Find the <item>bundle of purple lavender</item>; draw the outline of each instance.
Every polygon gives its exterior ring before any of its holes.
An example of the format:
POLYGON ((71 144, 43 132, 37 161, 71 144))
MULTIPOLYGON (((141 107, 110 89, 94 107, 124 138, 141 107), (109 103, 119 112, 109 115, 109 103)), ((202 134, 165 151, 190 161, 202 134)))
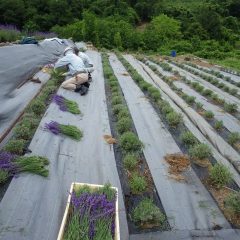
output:
POLYGON ((80 130, 75 126, 71 125, 67 125, 61 124, 55 121, 51 121, 50 123, 46 123, 45 125, 45 129, 49 130, 51 132, 56 135, 62 134, 67 136, 73 139, 78 141, 82 138, 83 134, 82 134, 81 130, 80 130))
POLYGON ((70 212, 65 229, 63 240, 73 240, 77 239, 86 240, 92 240, 101 239, 110 240, 114 239, 115 233, 115 224, 116 202, 116 192, 108 183, 101 188, 98 188, 94 190, 86 185, 82 186, 79 190, 74 190, 71 195, 70 212))
POLYGON ((79 114, 81 113, 78 106, 76 102, 69 100, 65 98, 61 95, 57 95, 57 94, 53 96, 52 101, 58 105, 61 111, 67 111, 73 114, 79 114))
POLYGON ((16 155, 12 154, 8 152, 0 152, 0 183, 4 183, 9 177, 14 176, 20 173, 21 172, 28 172, 40 175, 46 177, 47 177, 49 172, 46 168, 46 167, 49 163, 48 159, 44 157, 36 156, 22 156, 20 157, 16 155))

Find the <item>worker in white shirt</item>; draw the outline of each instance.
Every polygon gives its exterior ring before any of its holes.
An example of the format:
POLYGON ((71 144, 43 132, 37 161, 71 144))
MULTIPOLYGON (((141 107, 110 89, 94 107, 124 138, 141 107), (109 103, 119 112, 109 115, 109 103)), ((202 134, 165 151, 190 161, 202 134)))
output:
POLYGON ((89 84, 88 81, 88 73, 94 70, 91 68, 86 68, 82 59, 76 55, 73 48, 69 47, 67 47, 64 52, 64 57, 60 58, 56 63, 55 65, 55 69, 60 67, 67 66, 69 69, 68 75, 74 76, 73 77, 63 82, 61 86, 62 87, 66 89, 75 91, 76 92, 80 92, 81 95, 85 95, 88 91, 89 84))

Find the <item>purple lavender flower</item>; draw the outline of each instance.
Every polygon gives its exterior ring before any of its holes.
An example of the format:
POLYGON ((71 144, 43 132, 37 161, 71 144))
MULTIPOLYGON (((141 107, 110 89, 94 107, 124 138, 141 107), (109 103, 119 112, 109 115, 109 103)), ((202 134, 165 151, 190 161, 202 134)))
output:
POLYGON ((13 161, 15 157, 16 156, 12 154, 7 152, 0 152, 0 169, 10 172, 14 172, 16 171, 16 167, 13 162, 13 161))
POLYGON ((57 94, 53 96, 52 101, 56 103, 60 108, 60 110, 65 112, 66 111, 68 110, 66 105, 65 102, 65 98, 63 96, 59 95, 57 95, 57 94))
POLYGON ((59 123, 58 123, 55 121, 51 121, 50 123, 46 123, 45 125, 45 129, 46 129, 52 132, 53 134, 58 135, 60 132, 60 127, 59 123))
POLYGON ((95 231, 95 224, 97 220, 104 219, 109 220, 111 223, 111 229, 108 230, 111 231, 112 236, 114 236, 115 226, 115 198, 111 201, 108 200, 106 195, 104 194, 92 193, 83 193, 79 196, 77 196, 75 192, 73 192, 71 198, 71 204, 74 208, 74 212, 80 214, 80 222, 86 216, 89 220, 89 229, 88 236, 89 234, 89 239, 94 239, 95 231))

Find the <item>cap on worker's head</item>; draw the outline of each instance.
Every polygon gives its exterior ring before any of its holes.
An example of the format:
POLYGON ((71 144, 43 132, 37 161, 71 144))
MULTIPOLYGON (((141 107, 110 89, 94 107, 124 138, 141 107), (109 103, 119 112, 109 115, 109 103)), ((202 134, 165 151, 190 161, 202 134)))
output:
POLYGON ((64 51, 64 55, 66 55, 66 53, 71 51, 72 52, 73 52, 73 48, 71 47, 67 47, 64 51))

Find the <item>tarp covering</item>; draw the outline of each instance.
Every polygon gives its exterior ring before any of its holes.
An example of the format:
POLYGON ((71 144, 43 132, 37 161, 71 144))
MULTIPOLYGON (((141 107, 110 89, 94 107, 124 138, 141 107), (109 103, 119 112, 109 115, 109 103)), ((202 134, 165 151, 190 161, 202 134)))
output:
POLYGON ((211 148, 213 156, 218 162, 223 164, 229 168, 233 175, 233 178, 240 188, 240 176, 239 174, 233 166, 226 158, 222 156, 216 148, 205 136, 194 123, 184 111, 161 89, 159 84, 158 83, 153 81, 153 80, 147 73, 144 69, 143 67, 133 56, 129 55, 124 55, 125 59, 131 64, 144 79, 146 82, 150 83, 159 88, 161 94, 164 100, 168 101, 175 111, 182 114, 185 126, 192 132, 199 141, 205 143, 211 148))
POLYGON ((168 166, 163 157, 167 154, 180 152, 179 148, 169 132, 165 127, 150 103, 145 97, 143 93, 131 78, 131 77, 124 74, 126 70, 114 54, 110 54, 110 63, 119 82, 129 109, 140 140, 142 141, 145 147, 144 147, 143 151, 154 181, 158 193, 170 224, 173 230, 212 229, 217 224, 224 228, 230 228, 229 224, 206 189, 205 188, 193 170, 190 167, 184 174, 187 183, 183 182, 178 182, 170 178, 169 179, 168 166), (205 202, 208 207, 204 208, 198 207, 201 201, 205 202), (217 213, 215 217, 209 212, 209 208, 214 210, 217 213))
POLYGON ((50 171, 48 179, 36 175, 22 174, 17 178, 13 179, 5 195, 0 204, 0 240, 55 240, 57 236, 65 209, 68 193, 70 186, 73 181, 96 184, 102 184, 109 182, 114 186, 118 187, 119 193, 119 207, 121 240, 129 240, 124 203, 118 174, 114 157, 113 147, 110 146, 104 141, 103 134, 111 134, 108 117, 101 60, 100 54, 92 51, 88 53, 93 62, 96 69, 92 75, 93 79, 87 96, 79 96, 81 94, 61 89, 57 92, 67 98, 77 102, 82 113, 82 116, 71 114, 67 112, 61 112, 56 104, 51 104, 44 116, 35 134, 30 146, 33 155, 37 155, 46 156, 50 161, 50 171), (43 129, 44 123, 54 120, 64 124, 72 124, 83 130, 83 138, 80 143, 65 137, 57 136, 43 129))
MULTIPOLYGON (((57 41, 42 41, 37 45, 33 44, 23 45, 17 45, 2 47, 0 49, 0 104, 1 102, 0 111, 0 138, 7 128, 15 119, 33 97, 38 92, 42 85, 30 82, 23 84, 44 65, 56 61, 58 57, 62 54, 67 45, 73 45, 73 42, 65 40, 63 44, 61 44, 57 41)), ((49 79, 45 76, 42 76, 43 83, 49 79)))

